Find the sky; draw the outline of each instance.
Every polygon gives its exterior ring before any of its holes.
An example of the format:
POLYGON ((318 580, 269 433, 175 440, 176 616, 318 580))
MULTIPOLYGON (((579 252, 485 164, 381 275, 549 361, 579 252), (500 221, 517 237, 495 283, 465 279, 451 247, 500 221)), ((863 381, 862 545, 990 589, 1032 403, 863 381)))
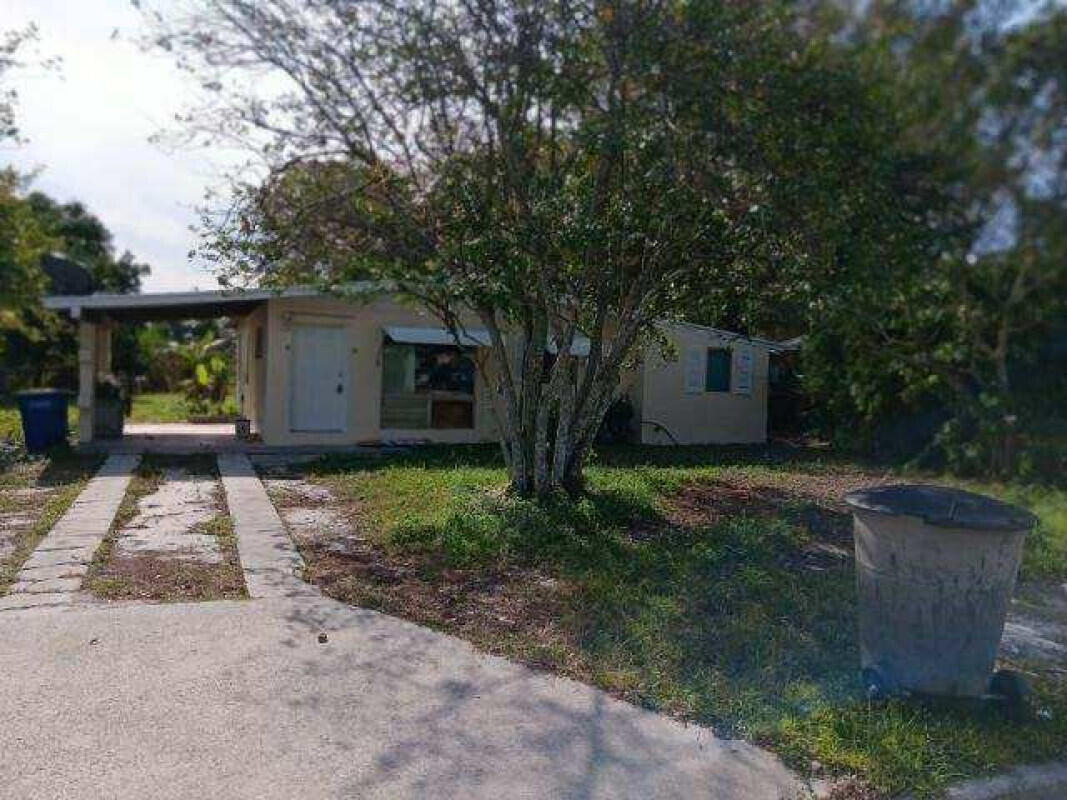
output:
POLYGON ((33 186, 60 201, 81 200, 112 232, 117 253, 128 250, 153 268, 143 287, 146 292, 218 288, 212 274, 186 257, 198 238, 190 228, 198 221, 196 210, 208 186, 220 186, 222 172, 234 157, 222 151, 165 148, 149 141, 150 136, 173 125, 173 116, 196 99, 196 81, 179 71, 165 54, 144 53, 134 41, 140 32, 140 17, 127 0, 0 0, 4 9, 0 29, 20 28, 32 21, 39 27, 39 40, 34 50, 39 57, 61 57, 62 63, 56 72, 30 67, 13 74, 13 84, 21 95, 16 118, 27 144, 0 148, 0 166, 13 165, 20 171, 41 170, 33 186))

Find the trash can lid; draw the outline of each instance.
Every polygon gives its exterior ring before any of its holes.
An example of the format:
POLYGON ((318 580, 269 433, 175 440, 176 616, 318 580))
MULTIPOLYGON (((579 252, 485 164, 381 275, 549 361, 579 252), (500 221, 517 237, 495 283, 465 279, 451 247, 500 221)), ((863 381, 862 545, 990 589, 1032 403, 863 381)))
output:
POLYGON ((954 488, 926 485, 909 485, 905 484, 870 488, 851 492, 845 495, 845 501, 854 508, 886 514, 914 516, 933 526, 1002 531, 1013 531, 1032 528, 1037 521, 1036 517, 1028 511, 986 496, 954 488))
POLYGON ((73 395, 72 391, 66 389, 48 388, 36 388, 34 389, 21 390, 15 393, 16 397, 28 396, 27 397, 47 395, 73 395))

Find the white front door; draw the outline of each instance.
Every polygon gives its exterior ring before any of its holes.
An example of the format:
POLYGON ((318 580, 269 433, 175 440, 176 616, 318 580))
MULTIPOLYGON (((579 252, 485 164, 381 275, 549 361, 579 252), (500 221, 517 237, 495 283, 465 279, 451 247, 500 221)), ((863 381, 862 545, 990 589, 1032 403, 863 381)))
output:
POLYGON ((295 325, 292 330, 290 380, 290 430, 301 432, 344 432, 347 428, 347 409, 349 401, 349 361, 347 328, 336 325, 295 325))

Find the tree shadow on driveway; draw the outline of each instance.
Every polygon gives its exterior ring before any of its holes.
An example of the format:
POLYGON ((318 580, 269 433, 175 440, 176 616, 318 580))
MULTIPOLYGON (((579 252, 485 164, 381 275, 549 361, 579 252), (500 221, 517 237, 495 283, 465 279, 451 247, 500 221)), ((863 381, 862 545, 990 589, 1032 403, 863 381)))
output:
POLYGON ((296 603, 285 615, 290 647, 302 648, 325 632, 328 638, 311 656, 300 659, 300 670, 317 691, 295 693, 290 704, 296 712, 335 715, 340 726, 359 730, 359 739, 368 743, 368 752, 353 753, 358 764, 344 796, 446 796, 469 797, 544 796, 576 798, 692 796, 778 798, 794 788, 791 777, 774 757, 746 743, 716 739, 709 730, 680 723, 618 701, 593 688, 477 652, 465 642, 375 612, 352 609, 326 599, 296 603), (345 693, 355 682, 360 687, 357 697, 345 693))

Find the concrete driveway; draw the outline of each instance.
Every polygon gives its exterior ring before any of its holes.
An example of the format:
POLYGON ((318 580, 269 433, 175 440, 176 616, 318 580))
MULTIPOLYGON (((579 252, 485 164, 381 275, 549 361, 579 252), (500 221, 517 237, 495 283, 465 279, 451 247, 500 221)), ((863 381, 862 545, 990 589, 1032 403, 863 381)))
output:
POLYGON ((771 755, 747 744, 716 739, 706 729, 684 725, 617 701, 592 688, 477 653, 466 643, 378 613, 354 609, 323 598, 308 597, 179 605, 84 606, 0 613, 0 796, 16 798, 405 798, 738 798, 775 800, 803 795, 789 772, 771 755))

